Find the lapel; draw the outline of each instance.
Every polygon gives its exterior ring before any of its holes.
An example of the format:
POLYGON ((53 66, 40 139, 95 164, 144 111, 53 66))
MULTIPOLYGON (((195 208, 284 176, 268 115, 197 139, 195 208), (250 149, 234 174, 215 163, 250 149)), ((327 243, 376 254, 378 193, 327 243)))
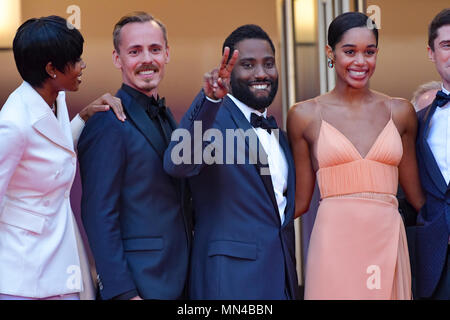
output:
POLYGON ((279 141, 285 156, 286 162, 287 160, 288 170, 287 190, 286 192, 287 202, 285 210, 285 215, 284 224, 286 224, 293 219, 294 212, 295 198, 295 167, 293 157, 291 153, 289 143, 285 133, 279 130, 279 141))
MULTIPOLYGON (((147 114, 135 99, 122 89, 119 89, 116 95, 121 99, 124 110, 131 121, 143 135, 162 160, 163 160, 165 151, 167 146, 160 133, 158 128, 153 121, 149 118, 147 114)), ((183 179, 179 179, 172 177, 169 178, 175 186, 180 192, 180 200, 184 209, 188 206, 184 203, 190 200, 190 199, 185 198, 191 195, 186 194, 187 190, 186 185, 186 181, 183 179)), ((191 229, 189 221, 189 217, 185 214, 183 214, 184 223, 188 242, 190 242, 190 238, 189 234, 191 229)), ((167 108, 169 123, 173 130, 177 129, 177 124, 173 117, 171 111, 167 108)))
POLYGON ((58 120, 54 115, 46 102, 27 82, 23 82, 21 89, 24 98, 23 100, 27 106, 30 116, 32 127, 44 137, 73 154, 75 154, 73 144, 73 139, 71 134, 70 125, 65 98, 65 94, 63 91, 58 94, 57 101, 57 110, 58 120))
POLYGON ((166 111, 167 109, 168 120, 173 131, 174 130, 178 128, 178 125, 174 118, 172 113, 170 109, 167 106, 166 111))
POLYGON ((249 144, 247 139, 245 139, 246 147, 249 153, 249 159, 256 159, 255 168, 262 181, 269 196, 276 213, 279 222, 280 220, 278 206, 275 195, 267 160, 267 155, 257 137, 256 132, 254 132, 252 127, 249 122, 244 115, 229 97, 226 97, 222 105, 228 109, 235 124, 238 129, 242 129, 244 132, 251 129, 254 133, 258 142, 258 148, 250 148, 249 144), (262 158, 267 165, 263 165, 260 160, 262 158), (262 170, 267 174, 261 174, 262 170), (259 150, 259 156, 257 155, 259 150), (261 150, 257 149, 261 148, 261 150))
POLYGON ((61 92, 60 92, 57 98, 57 119, 65 137, 67 141, 71 142, 72 145, 73 143, 73 139, 70 121, 68 111, 67 104, 66 106, 65 92, 63 91, 61 92))
MULTIPOLYGON (((192 220, 191 198, 190 191, 187 185, 187 179, 180 179, 171 177, 171 179, 175 185, 179 188, 180 191, 183 210, 183 218, 188 242, 192 241, 191 240, 189 235, 192 229, 192 225, 191 220, 192 220)), ((167 110, 168 120, 172 130, 173 131, 179 127, 173 116, 171 111, 168 107, 167 110)))
POLYGON ((426 112, 424 116, 422 125, 420 126, 419 135, 419 146, 421 155, 423 158, 423 163, 427 165, 425 165, 425 170, 427 170, 432 180, 438 189, 439 189, 444 195, 447 189, 447 185, 444 179, 430 147, 427 141, 428 133, 429 135, 430 125, 431 119, 437 108, 436 101, 434 101, 426 112))
POLYGON ((164 152, 167 147, 158 129, 155 125, 153 121, 151 121, 146 113, 133 98, 120 88, 116 95, 118 97, 122 100, 122 105, 130 119, 134 123, 137 128, 144 136, 160 157, 162 160, 163 158, 164 152))

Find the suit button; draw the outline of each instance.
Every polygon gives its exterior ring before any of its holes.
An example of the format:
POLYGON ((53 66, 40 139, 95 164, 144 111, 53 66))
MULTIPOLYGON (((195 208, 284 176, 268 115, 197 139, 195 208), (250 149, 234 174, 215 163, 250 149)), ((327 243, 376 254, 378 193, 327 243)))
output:
POLYGON ((97 275, 97 282, 100 290, 103 290, 103 285, 101 279, 99 275, 97 275))

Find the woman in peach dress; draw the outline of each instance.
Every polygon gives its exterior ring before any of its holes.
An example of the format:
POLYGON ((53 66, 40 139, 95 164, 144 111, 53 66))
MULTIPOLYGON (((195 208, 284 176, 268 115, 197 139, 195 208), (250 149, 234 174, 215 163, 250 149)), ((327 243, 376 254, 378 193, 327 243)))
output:
POLYGON ((301 102, 292 107, 288 116, 288 132, 294 155, 296 167, 296 218, 308 210, 316 178, 321 194, 321 201, 311 236, 307 260, 305 286, 305 299, 411 299, 411 277, 408 251, 404 226, 399 212, 396 194, 399 180, 410 202, 417 211, 423 205, 424 199, 420 185, 415 155, 416 117, 412 104, 403 99, 390 97, 369 89, 369 80, 375 69, 378 46, 378 30, 370 27, 372 21, 362 13, 350 12, 338 16, 329 26, 327 53, 329 67, 334 67, 336 72, 336 86, 332 91, 313 99, 301 102))

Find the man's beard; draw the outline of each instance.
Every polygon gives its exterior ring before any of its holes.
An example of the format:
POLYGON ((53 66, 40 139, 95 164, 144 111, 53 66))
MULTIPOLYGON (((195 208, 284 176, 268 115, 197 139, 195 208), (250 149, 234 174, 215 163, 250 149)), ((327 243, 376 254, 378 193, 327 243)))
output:
MULTIPOLYGON (((278 87, 278 78, 274 81, 270 79, 267 79, 263 81, 270 85, 270 91, 268 96, 264 97, 256 97, 251 91, 249 87, 252 83, 257 81, 248 82, 236 79, 232 74, 230 82, 233 96, 248 106, 256 110, 264 109, 270 106, 274 99, 276 95, 278 87)), ((261 80, 256 82, 261 83, 261 80)))

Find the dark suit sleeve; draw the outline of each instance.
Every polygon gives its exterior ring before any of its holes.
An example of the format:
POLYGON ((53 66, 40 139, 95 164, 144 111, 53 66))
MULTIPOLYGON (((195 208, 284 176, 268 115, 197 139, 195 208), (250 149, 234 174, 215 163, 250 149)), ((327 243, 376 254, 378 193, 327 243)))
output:
POLYGON ((398 204, 399 202, 398 209, 399 211, 403 220, 405 227, 413 226, 416 225, 417 215, 417 211, 411 205, 407 200, 402 188, 399 186, 397 194, 398 204))
POLYGON ((196 97, 192 103, 191 106, 182 119, 179 127, 172 135, 172 139, 164 155, 164 168, 167 173, 172 176, 181 178, 194 176, 199 174, 205 164, 203 160, 203 151, 210 142, 203 142, 203 133, 207 130, 213 127, 217 113, 222 102, 215 103, 208 100, 202 90, 196 97), (201 122, 201 132, 198 126, 201 122))
POLYGON ((82 194, 81 212, 83 222, 94 257, 99 278, 99 286, 102 299, 111 299, 136 289, 124 255, 119 217, 120 213, 120 202, 121 186, 123 182, 124 169, 126 168, 126 149, 124 133, 124 124, 117 120, 111 111, 96 114, 88 121, 78 143, 78 150, 83 193, 82 194))
MULTIPOLYGON (((428 112, 430 111, 431 105, 430 105, 417 112, 417 120, 418 128, 417 126, 416 148, 416 155, 419 173, 419 175, 421 170, 425 170, 425 168, 421 167, 420 164, 422 163, 420 159, 420 153, 422 149, 421 149, 419 141, 421 137, 420 138, 420 134, 423 124, 423 123, 428 112)), ((415 223, 412 225, 423 225, 424 223, 422 216, 423 217, 424 212, 426 212, 426 207, 427 206, 423 205, 419 212, 415 212, 415 223)), ((427 190, 425 189, 423 185, 423 181, 421 180, 421 184, 423 192, 427 190)), ((421 176, 420 174, 420 178, 422 178, 421 176)))

